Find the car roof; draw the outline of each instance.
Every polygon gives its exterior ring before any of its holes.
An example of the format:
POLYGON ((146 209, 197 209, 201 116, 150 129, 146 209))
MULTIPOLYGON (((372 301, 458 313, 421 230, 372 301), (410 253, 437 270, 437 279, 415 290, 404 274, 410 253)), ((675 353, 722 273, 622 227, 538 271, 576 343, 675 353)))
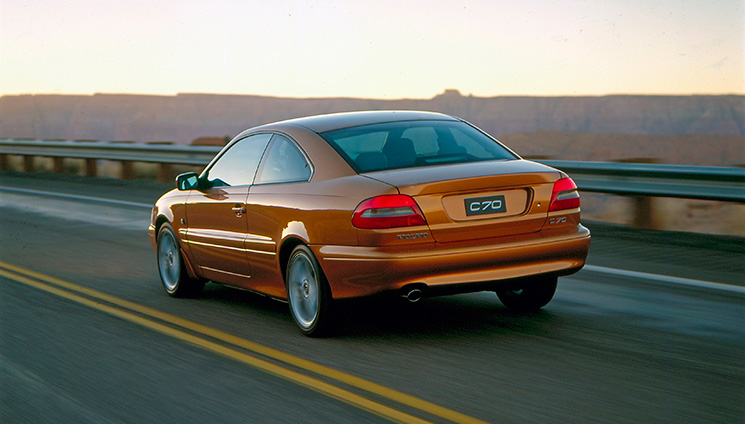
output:
POLYGON ((290 125, 294 125, 303 127, 318 133, 339 129, 381 123, 407 121, 430 120, 457 121, 458 119, 451 116, 440 113, 419 111, 404 111, 387 110, 383 111, 361 111, 336 113, 297 118, 279 122, 272 124, 268 124, 267 127, 290 125))

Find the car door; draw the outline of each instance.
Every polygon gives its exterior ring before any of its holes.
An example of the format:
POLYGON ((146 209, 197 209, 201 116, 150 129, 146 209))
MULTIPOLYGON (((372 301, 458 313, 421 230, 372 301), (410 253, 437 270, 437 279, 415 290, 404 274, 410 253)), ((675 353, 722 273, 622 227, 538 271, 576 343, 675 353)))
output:
POLYGON ((190 194, 186 209, 187 232, 186 239, 193 257, 202 274, 206 278, 225 283, 246 286, 252 275, 244 243, 248 230, 246 215, 246 202, 249 189, 254 179, 259 162, 272 135, 264 133, 246 137, 236 142, 219 157, 200 177, 204 188, 197 190, 190 194))
POLYGON ((308 197, 305 191, 312 174, 312 165, 305 154, 294 141, 283 135, 275 134, 261 162, 254 184, 250 189, 247 202, 248 234, 245 241, 246 249, 254 277, 250 288, 278 297, 284 296, 284 285, 281 277, 275 274, 279 268, 277 243, 282 240, 283 234, 290 225, 297 224, 304 218, 304 198, 308 197))

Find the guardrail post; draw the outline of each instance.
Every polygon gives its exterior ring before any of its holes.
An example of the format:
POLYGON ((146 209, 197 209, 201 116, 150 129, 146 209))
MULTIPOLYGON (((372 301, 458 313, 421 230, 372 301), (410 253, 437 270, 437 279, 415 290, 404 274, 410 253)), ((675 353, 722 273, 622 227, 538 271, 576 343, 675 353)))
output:
POLYGON ((9 165, 8 156, 7 154, 0 154, 0 170, 7 170, 9 169, 9 165))
POLYGON ((53 160, 53 172, 56 173, 64 173, 64 158, 60 157, 54 157, 53 160))
POLYGON ((97 167, 97 159, 87 158, 89 159, 85 159, 86 175, 88 177, 96 177, 98 176, 97 167))
POLYGON ((34 156, 30 155, 24 155, 23 158, 23 171, 26 172, 34 172, 34 156))
POLYGON ((658 228, 658 223, 654 216, 653 201, 653 197, 634 196, 630 198, 632 200, 634 207, 632 226, 639 229, 654 229, 658 228))
MULTIPOLYGON (((654 206, 655 201, 654 198, 647 196, 630 196, 633 206, 633 215, 631 224, 633 228, 644 229, 656 229, 660 227, 655 217, 654 206)), ((615 161, 621 163, 652 164, 658 163, 657 158, 628 158, 615 161)))
MULTIPOLYGON (((164 183, 173 182, 173 167, 171 163, 161 162, 158 167, 158 181, 164 183)), ((173 145, 173 142, 169 141, 155 141, 146 143, 149 145, 155 145, 159 146, 168 145, 173 145)))
POLYGON ((121 161, 121 179, 125 180, 129 180, 134 179, 134 175, 133 162, 129 161, 121 161))
MULTIPOLYGON (((133 161, 122 160, 120 161, 121 167, 121 171, 120 178, 124 180, 129 180, 134 179, 133 161)), ((136 142, 127 140, 126 141, 114 141, 110 142, 112 145, 117 144, 133 144, 136 142)))
POLYGON ((166 163, 162 163, 159 168, 159 176, 158 178, 159 182, 166 183, 171 182, 173 178, 173 168, 171 164, 166 163))

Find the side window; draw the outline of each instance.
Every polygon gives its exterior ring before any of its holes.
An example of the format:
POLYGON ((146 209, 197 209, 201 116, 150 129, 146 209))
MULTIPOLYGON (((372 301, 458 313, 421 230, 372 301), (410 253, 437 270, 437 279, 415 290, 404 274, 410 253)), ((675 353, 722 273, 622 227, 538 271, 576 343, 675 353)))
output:
POLYGON ((213 186, 228 186, 249 185, 253 183, 254 177, 261 157, 271 137, 271 134, 259 134, 247 137, 239 141, 235 144, 221 156, 207 172, 207 179, 213 183, 213 186))
POLYGON ((256 183, 300 182, 301 181, 307 181, 311 175, 310 165, 304 156, 293 142, 284 136, 278 135, 274 135, 272 142, 267 152, 262 161, 260 170, 256 178, 256 183))

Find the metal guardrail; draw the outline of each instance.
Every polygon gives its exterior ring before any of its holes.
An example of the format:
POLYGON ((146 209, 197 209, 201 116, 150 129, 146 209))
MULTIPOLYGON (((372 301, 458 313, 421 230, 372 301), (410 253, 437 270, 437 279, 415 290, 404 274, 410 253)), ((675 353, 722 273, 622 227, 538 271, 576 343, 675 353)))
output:
POLYGON ((591 162, 544 160, 538 161, 564 171, 574 179, 581 191, 626 195, 711 200, 745 203, 745 168, 711 167, 606 162, 591 162))
MULTIPOLYGON (((604 162, 589 162, 546 160, 537 161, 559 169, 572 176, 581 191, 633 196, 668 197, 724 201, 745 203, 745 168, 708 167, 604 162)), ((161 180, 169 180, 173 178, 169 174, 171 164, 204 166, 220 151, 221 147, 82 141, 60 141, 0 139, 0 169, 8 169, 7 155, 24 156, 24 170, 33 172, 33 156, 55 158, 55 172, 62 172, 64 158, 86 159, 86 175, 97 176, 96 162, 101 159, 123 162, 122 178, 132 178, 131 162, 161 163, 161 180)))
POLYGON ((0 170, 8 168, 8 155, 24 156, 23 169, 27 172, 32 172, 34 168, 33 158, 37 156, 42 157, 50 157, 54 159, 54 173, 63 173, 63 162, 64 158, 84 159, 86 166, 86 175, 93 177, 98 175, 98 160, 118 161, 122 163, 122 179, 130 179, 134 177, 132 162, 157 163, 161 165, 159 179, 164 182, 173 179, 170 166, 174 164, 204 166, 220 151, 221 147, 203 146, 186 146, 157 143, 149 144, 121 142, 101 142, 86 140, 72 141, 50 140, 0 139, 0 170))
POLYGON ((100 159, 120 161, 162 163, 193 165, 206 165, 221 148, 208 146, 188 146, 165 144, 150 144, 119 142, 71 141, 17 140, 0 139, 0 154, 13 155, 92 159, 100 159))

